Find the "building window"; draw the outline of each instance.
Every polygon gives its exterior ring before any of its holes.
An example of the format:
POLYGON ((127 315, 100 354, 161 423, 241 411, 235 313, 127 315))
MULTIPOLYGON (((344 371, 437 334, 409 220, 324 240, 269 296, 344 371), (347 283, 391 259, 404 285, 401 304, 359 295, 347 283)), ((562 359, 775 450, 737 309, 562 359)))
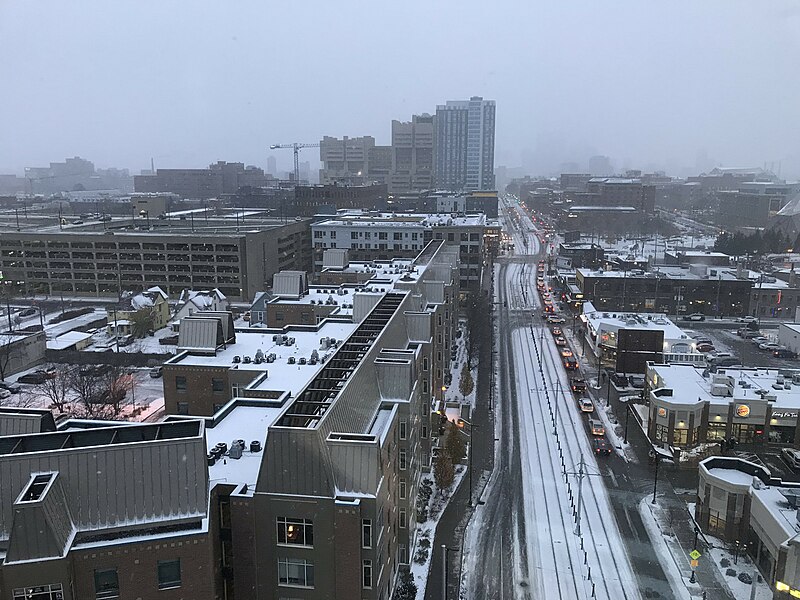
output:
POLYGON ((408 558, 407 554, 406 545, 400 543, 399 548, 399 557, 400 563, 405 564, 409 563, 408 562, 408 558))
POLYGON ((94 570, 94 576, 95 596, 98 600, 115 598, 119 598, 119 589, 117 568, 112 569, 94 570))
POLYGON ((362 566, 362 586, 368 589, 372 587, 372 561, 368 559, 364 559, 362 566))
POLYGON ((220 393, 224 391, 224 383, 223 379, 219 378, 212 378, 212 391, 215 393, 220 393))
POLYGON ((399 424, 399 435, 401 440, 406 440, 407 438, 407 423, 405 420, 401 420, 399 424))
POLYGON ((189 413, 189 403, 187 402, 178 402, 177 405, 177 414, 182 415, 188 415, 189 413))
POLYGON ((187 389, 187 381, 185 376, 175 376, 175 387, 176 391, 181 392, 185 392, 187 389))
POLYGON ((407 513, 405 509, 400 509, 399 512, 399 526, 402 530, 403 529, 407 528, 407 513))
POLYGON ((179 587, 181 586, 181 570, 180 559, 176 559, 174 560, 158 561, 157 567, 158 575, 158 589, 167 589, 179 587))
POLYGON ((429 383, 427 379, 424 379, 423 382, 423 392, 424 394, 428 394, 429 392, 429 383))
POLYGON ((399 468, 404 471, 407 467, 407 452, 404 448, 399 451, 399 468))
POLYGON ((362 519, 362 547, 367 548, 372 548, 372 524, 370 519, 362 519))
POLYGON ((406 479, 402 477, 399 481, 399 493, 400 499, 406 499, 407 491, 407 486, 406 479))
POLYGON ((423 360, 423 371, 428 371, 429 367, 429 361, 428 357, 424 357, 423 360))
POLYGON ((422 439, 427 439, 428 435, 428 430, 427 425, 422 425, 421 431, 421 435, 422 439))
POLYGON ((286 544, 313 547, 313 522, 308 519, 300 519, 281 517, 277 517, 277 534, 278 544, 286 544))
POLYGON ((288 586, 294 586, 314 588, 314 564, 304 559, 284 558, 279 558, 278 563, 279 585, 288 586))

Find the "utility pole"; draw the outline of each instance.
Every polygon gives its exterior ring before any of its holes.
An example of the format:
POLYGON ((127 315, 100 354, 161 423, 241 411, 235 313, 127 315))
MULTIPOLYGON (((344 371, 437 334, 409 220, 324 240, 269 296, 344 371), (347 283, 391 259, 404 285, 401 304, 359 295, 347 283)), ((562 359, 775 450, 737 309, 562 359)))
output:
POLYGON ((578 472, 568 472, 565 474, 577 476, 578 484, 578 488, 576 516, 576 535, 580 537, 581 533, 580 525, 581 521, 582 493, 582 481, 584 477, 593 476, 602 476, 601 473, 588 473, 585 468, 587 466, 584 460, 583 454, 581 454, 578 472))

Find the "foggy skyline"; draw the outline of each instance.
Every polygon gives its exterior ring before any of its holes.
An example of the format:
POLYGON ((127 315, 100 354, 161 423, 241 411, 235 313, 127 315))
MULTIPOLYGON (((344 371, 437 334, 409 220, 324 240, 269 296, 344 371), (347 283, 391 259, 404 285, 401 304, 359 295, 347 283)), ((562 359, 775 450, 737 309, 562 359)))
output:
MULTIPOLYGON (((266 168, 267 156, 275 154, 280 171, 289 167, 291 151, 269 151, 270 143, 317 142, 324 136, 374 136, 379 144, 390 144, 391 119, 410 120, 412 114, 434 112, 437 104, 477 95, 497 101, 496 165, 522 166, 534 174, 556 171, 562 162, 584 162, 593 154, 609 155, 616 168, 662 168, 673 174, 695 167, 699 154, 725 166, 781 166, 783 178, 800 178, 798 84, 795 74, 800 54, 800 4, 787 1, 761 3, 715 0, 661 4, 575 2, 557 5, 529 2, 408 2, 382 6, 366 2, 268 4, 260 2, 221 3, 97 2, 61 3, 8 0, 0 5, 0 77, 5 93, 0 96, 0 174, 80 155, 100 167, 149 168, 151 156, 159 168, 204 167, 217 160, 240 161, 266 168)), ((307 149, 300 158, 318 164, 318 150, 307 149)))

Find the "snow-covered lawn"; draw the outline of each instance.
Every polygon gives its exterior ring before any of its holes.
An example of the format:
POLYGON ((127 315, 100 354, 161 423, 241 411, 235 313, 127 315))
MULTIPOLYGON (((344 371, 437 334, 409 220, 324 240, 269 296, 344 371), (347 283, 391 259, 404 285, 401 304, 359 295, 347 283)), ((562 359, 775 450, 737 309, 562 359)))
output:
POLYGON ((416 524, 417 530, 415 543, 410 554, 411 565, 410 569, 418 589, 417 596, 418 600, 424 598, 433 551, 441 550, 434 547, 435 533, 442 513, 453 495, 460 485, 466 472, 466 467, 462 465, 456 465, 454 481, 451 487, 446 490, 439 490, 433 480, 432 473, 429 477, 432 482, 433 491, 427 503, 427 511, 428 517, 424 522, 416 524), (420 562, 416 560, 419 554, 420 562))
POLYGON ((460 392, 460 379, 463 368, 467 361, 467 349, 468 333, 465 321, 459 321, 459 328, 463 334, 455 342, 456 358, 450 362, 451 383, 448 387, 444 395, 446 407, 446 415, 449 420, 455 421, 461 418, 471 418, 465 415, 462 406, 469 406, 465 413, 470 416, 475 404, 477 385, 477 361, 472 367, 471 372, 474 385, 472 393, 464 397, 460 392))

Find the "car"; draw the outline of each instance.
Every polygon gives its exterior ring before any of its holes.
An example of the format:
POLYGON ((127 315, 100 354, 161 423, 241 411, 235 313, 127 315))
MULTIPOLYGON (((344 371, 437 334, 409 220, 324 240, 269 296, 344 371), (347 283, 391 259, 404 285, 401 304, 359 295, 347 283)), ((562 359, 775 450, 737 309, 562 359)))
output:
POLYGON ((555 339, 555 344, 560 347, 568 345, 566 339, 562 336, 557 336, 555 339))
POLYGON ((72 221, 72 224, 75 225, 79 225, 84 224, 84 221, 80 219, 79 219, 72 221))
POLYGON ((563 361, 564 366, 566 370, 577 370, 578 368, 578 361, 573 358, 564 358, 563 361))
POLYGON ((10 397, 12 395, 11 392, 5 389, 0 389, 0 400, 6 399, 10 397))
POLYGON ((758 336, 751 338, 751 340, 750 340, 753 344, 757 346, 763 343, 769 342, 770 341, 768 337, 762 336, 758 336))
POLYGON ((759 343, 758 347, 760 350, 764 350, 773 351, 779 349, 781 346, 775 342, 768 341, 760 344, 759 343))
POLYGON ((592 436, 605 436, 605 429, 603 423, 599 420, 589 418, 589 426, 592 436))
POLYGON ((548 318, 548 322, 551 324, 563 324, 566 320, 562 317, 554 315, 552 315, 548 318))
POLYGON ((800 450, 792 448, 782 448, 780 454, 782 459, 794 470, 800 470, 800 450))
POLYGON ((750 339, 755 338, 761 336, 760 331, 751 329, 746 327, 744 327, 737 330, 737 335, 745 339, 750 339))
POLYGON ((711 353, 707 356, 707 360, 714 360, 718 359, 731 357, 733 356, 731 353, 722 351, 716 352, 716 351, 712 353, 711 353))
POLYGON ((21 392, 21 388, 17 385, 4 382, 0 382, 0 389, 4 389, 12 394, 17 394, 21 392))
POLYGON ((19 316, 24 317, 35 315, 38 311, 34 308, 30 307, 22 310, 19 312, 19 316))
POLYGON ((561 350, 561 356, 564 358, 568 358, 573 357, 573 353, 571 349, 566 348, 561 350))
POLYGON ((702 342, 697 344, 696 348, 698 352, 705 353, 711 352, 715 350, 715 347, 711 344, 706 342, 702 342))
POLYGON ((590 413, 594 413, 594 406, 592 402, 589 398, 585 397, 581 397, 578 401, 579 409, 580 407, 581 412, 590 413))
POLYGON ((554 326, 551 331, 554 336, 560 336, 562 335, 562 331, 560 327, 558 326, 554 326))
POLYGON ((573 392, 578 393, 585 393, 587 389, 587 385, 585 380, 581 378, 573 378, 570 382, 570 387, 573 392))
POLYGON ((163 373, 163 366, 156 366, 152 368, 151 367, 149 374, 151 378, 158 378, 162 377, 163 373))
POLYGON ((645 385, 645 376, 638 374, 628 375, 628 379, 631 387, 639 389, 643 389, 645 385))
POLYGON ((593 450, 595 454, 607 456, 611 454, 611 446, 604 437, 597 437, 592 440, 592 444, 593 450))
POLYGON ((754 323, 758 321, 758 318, 754 316, 748 316, 739 317, 736 322, 743 323, 754 323))
POLYGON ((699 313, 693 313, 691 314, 686 316, 686 320, 691 321, 703 321, 705 320, 705 316, 703 314, 699 313))
POLYGON ((738 365, 741 365, 741 359, 731 356, 719 358, 715 357, 711 359, 707 358, 707 361, 711 367, 715 368, 722 367, 730 367, 738 365))
POLYGON ((109 215, 105 214, 107 215, 102 215, 99 219, 100 221, 105 222, 111 221, 112 219, 111 215, 109 215))
POLYGON ((792 359, 797 357, 796 353, 787 348, 779 348, 773 351, 773 355, 777 358, 792 359))
POLYGON ((31 384, 39 385, 44 383, 48 378, 47 374, 42 371, 33 371, 35 372, 28 373, 18 377, 17 381, 20 383, 31 384))

